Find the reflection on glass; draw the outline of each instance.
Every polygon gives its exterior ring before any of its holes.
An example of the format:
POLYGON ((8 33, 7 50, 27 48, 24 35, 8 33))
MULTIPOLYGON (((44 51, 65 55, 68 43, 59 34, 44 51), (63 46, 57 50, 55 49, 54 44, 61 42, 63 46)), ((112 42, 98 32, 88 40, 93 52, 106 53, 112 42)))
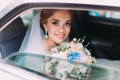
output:
POLYGON ((104 17, 108 17, 108 13, 106 11, 96 10, 92 10, 94 11, 90 11, 89 14, 93 16, 104 17))
MULTIPOLYGON (((116 80, 120 79, 119 74, 120 76, 120 72, 119 68, 113 68, 109 66, 110 67, 100 64, 94 64, 90 65, 90 64, 77 63, 75 62, 74 64, 69 61, 65 59, 56 58, 48 56, 35 54, 25 53, 16 53, 12 55, 7 58, 5 62, 9 64, 15 65, 29 71, 39 74, 41 76, 42 76, 56 80, 58 79, 71 80, 71 79, 74 80, 116 80)), ((103 62, 105 61, 100 60, 103 62)))
POLYGON ((111 18, 116 19, 120 19, 120 12, 114 11, 109 11, 97 10, 91 10, 93 11, 89 11, 89 15, 98 17, 111 18))

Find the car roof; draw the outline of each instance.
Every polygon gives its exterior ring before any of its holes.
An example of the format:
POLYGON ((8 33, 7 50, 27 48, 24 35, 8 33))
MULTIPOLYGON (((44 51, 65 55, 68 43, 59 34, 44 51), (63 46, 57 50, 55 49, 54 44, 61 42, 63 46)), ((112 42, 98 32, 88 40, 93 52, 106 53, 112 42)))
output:
POLYGON ((4 16, 6 14, 11 10, 17 6, 20 5, 28 3, 59 3, 57 4, 61 3, 65 4, 63 3, 70 4, 70 3, 73 4, 75 7, 76 5, 74 4, 79 4, 90 5, 94 5, 99 6, 97 5, 102 6, 107 6, 120 7, 120 5, 119 0, 107 0, 109 1, 101 0, 6 0, 8 1, 4 0, 1 0, 1 1, 0 5, 1 3, 0 11, 0 18, 4 16))
POLYGON ((119 0, 107 0, 109 1, 101 0, 22 0, 25 2, 51 2, 64 3, 71 3, 84 4, 98 5, 105 5, 112 6, 116 6, 120 7, 120 5, 119 0))
POLYGON ((20 1, 12 0, 0 0, 0 6, 1 4, 0 10, 6 6, 10 3, 13 4, 14 2, 25 3, 35 3, 39 2, 43 3, 41 2, 50 3, 67 3, 80 4, 85 4, 96 5, 100 5, 113 6, 120 7, 120 5, 119 0, 107 0, 109 1, 101 0, 74 0, 76 1, 72 0, 18 0, 20 1))
POLYGON ((15 0, 0 0, 0 11, 3 9, 13 1, 15 0))

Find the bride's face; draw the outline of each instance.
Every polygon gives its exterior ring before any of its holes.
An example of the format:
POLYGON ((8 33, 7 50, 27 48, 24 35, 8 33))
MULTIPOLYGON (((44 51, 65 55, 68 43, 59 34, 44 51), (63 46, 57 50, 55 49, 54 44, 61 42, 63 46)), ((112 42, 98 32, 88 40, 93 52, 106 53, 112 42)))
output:
POLYGON ((64 41, 68 36, 70 32, 71 26, 71 15, 69 11, 65 10, 57 10, 52 16, 48 18, 46 23, 44 25, 43 23, 45 30, 49 31, 48 32, 48 39, 53 41, 53 42, 58 44, 64 41))

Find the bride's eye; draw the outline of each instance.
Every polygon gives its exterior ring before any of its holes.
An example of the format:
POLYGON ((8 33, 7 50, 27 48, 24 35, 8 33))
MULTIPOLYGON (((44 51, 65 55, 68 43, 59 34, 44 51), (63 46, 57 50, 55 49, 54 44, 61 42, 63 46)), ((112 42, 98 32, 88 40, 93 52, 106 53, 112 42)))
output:
POLYGON ((52 22, 53 25, 58 26, 60 24, 56 21, 52 22))
POLYGON ((65 25, 67 26, 71 26, 71 23, 67 22, 65 25))

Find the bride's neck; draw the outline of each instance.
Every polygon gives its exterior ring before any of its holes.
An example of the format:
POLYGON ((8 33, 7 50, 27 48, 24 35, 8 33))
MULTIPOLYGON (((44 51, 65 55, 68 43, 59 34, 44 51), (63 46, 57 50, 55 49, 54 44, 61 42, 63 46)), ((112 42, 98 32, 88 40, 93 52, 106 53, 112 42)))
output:
POLYGON ((58 45, 59 44, 54 43, 53 41, 48 39, 44 39, 45 44, 46 42, 47 51, 50 51, 51 49, 52 48, 58 45))

